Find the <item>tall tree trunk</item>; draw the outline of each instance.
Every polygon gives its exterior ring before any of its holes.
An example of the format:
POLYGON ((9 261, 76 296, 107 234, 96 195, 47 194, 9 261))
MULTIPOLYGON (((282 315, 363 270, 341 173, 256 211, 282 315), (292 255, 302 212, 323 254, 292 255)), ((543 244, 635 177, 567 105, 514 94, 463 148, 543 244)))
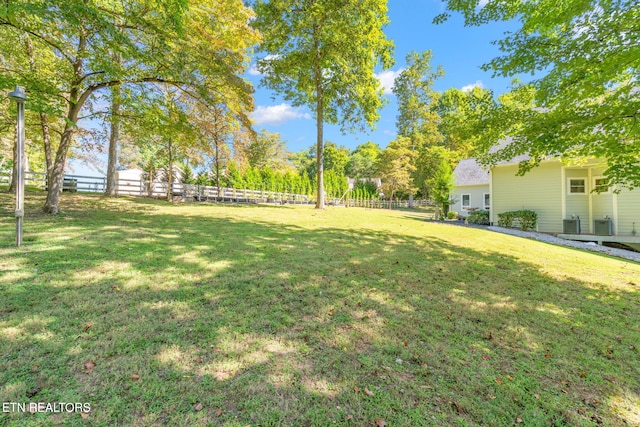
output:
POLYGON ((217 195, 217 199, 220 200, 221 187, 220 180, 220 169, 219 148, 219 141, 216 137, 214 140, 215 152, 215 161, 216 177, 217 195))
POLYGON ((60 144, 57 151, 55 161, 51 171, 48 186, 47 196, 43 210, 46 214, 56 215, 59 211, 59 197, 62 187, 62 182, 64 174, 64 168, 66 164, 67 154, 72 142, 75 129, 75 123, 77 119, 77 112, 74 107, 70 112, 67 118, 67 123, 61 137, 60 144))
POLYGON ((46 168, 46 176, 47 184, 51 179, 51 171, 53 167, 53 162, 51 148, 50 127, 49 129, 48 116, 44 113, 40 113, 40 121, 43 137, 43 148, 45 156, 46 168))
POLYGON ((107 175, 105 195, 109 197, 116 197, 116 182, 115 178, 117 161, 117 149, 119 140, 120 128, 120 118, 119 116, 121 104, 120 96, 121 92, 120 86, 116 85, 111 88, 112 99, 110 135, 109 140, 108 158, 107 175))
POLYGON ((154 181, 153 176, 154 170, 152 164, 149 168, 149 181, 148 196, 151 198, 153 195, 153 191, 154 181))
POLYGON ((167 176, 167 182, 168 180, 167 189, 167 199, 170 203, 172 200, 172 194, 173 172, 173 163, 172 142, 169 138, 168 145, 168 150, 169 164, 167 176))
POLYGON ((316 107, 316 116, 317 138, 316 144, 317 158, 317 194, 316 209, 325 209, 324 190, 324 170, 323 166, 324 162, 323 137, 323 110, 324 106, 323 102, 322 71, 319 67, 316 67, 315 73, 317 102, 316 107))

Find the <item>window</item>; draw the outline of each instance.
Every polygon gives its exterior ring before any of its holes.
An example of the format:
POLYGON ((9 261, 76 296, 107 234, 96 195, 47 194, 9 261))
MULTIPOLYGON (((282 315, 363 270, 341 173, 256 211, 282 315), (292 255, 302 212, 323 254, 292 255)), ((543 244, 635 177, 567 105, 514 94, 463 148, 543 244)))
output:
POLYGON ((490 194, 488 193, 484 193, 483 197, 484 203, 484 208, 485 210, 489 210, 490 208, 490 194))
POLYGON ((470 194, 463 194, 461 195, 462 201, 462 208, 465 209, 469 208, 470 206, 470 194))
POLYGON ((584 178, 573 178, 569 179, 569 194, 586 194, 586 182, 584 178))
POLYGON ((594 178, 594 189, 597 195, 598 194, 605 193, 609 193, 611 189, 607 179, 603 177, 598 177, 594 178))

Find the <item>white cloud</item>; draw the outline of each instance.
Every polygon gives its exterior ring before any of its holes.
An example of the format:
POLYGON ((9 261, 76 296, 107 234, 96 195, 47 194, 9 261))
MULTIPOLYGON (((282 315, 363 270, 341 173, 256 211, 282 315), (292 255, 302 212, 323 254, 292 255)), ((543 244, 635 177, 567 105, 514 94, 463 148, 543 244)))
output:
POLYGON ((258 106, 252 114, 252 118, 256 125, 272 124, 274 125, 281 124, 287 121, 298 119, 311 119, 311 115, 301 110, 301 108, 297 108, 285 103, 272 106, 258 106))
POLYGON ((476 87, 481 89, 484 88, 483 82, 481 80, 477 80, 475 83, 464 86, 460 89, 464 92, 468 92, 472 90, 476 87))
POLYGON ((477 9, 481 9, 485 7, 489 2, 491 0, 479 0, 477 7, 477 9))
POLYGON ((257 69, 257 65, 253 63, 248 71, 249 74, 255 76, 260 76, 263 74, 257 69))
POLYGON ((404 67, 396 71, 383 71, 380 73, 376 73, 375 76, 380 82, 384 89, 384 94, 393 94, 392 90, 394 85, 395 79, 399 74, 401 74, 404 69, 404 67))

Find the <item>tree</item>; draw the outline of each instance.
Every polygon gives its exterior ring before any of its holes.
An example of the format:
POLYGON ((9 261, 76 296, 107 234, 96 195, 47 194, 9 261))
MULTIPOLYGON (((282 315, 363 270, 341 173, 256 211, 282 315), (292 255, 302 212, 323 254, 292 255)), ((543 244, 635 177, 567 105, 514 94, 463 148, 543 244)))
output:
MULTIPOLYGON (((50 93, 62 106, 58 112, 64 123, 50 176, 44 211, 56 215, 63 174, 68 154, 77 133, 77 124, 82 110, 101 90, 120 85, 146 84, 156 82, 173 85, 193 97, 224 103, 234 109, 250 111, 253 107, 250 84, 237 76, 246 70, 248 48, 257 41, 257 33, 248 26, 252 13, 240 0, 225 0, 214 2, 189 2, 162 0, 154 2, 153 7, 146 1, 127 0, 118 2, 70 0, 55 6, 46 0, 6 1, 0 12, 0 27, 5 32, 20 36, 29 35, 39 50, 45 51, 56 60, 58 80, 54 92, 48 84, 39 84, 35 93, 50 93), (114 55, 121 55, 122 62, 112 60, 114 55)), ((24 83, 19 71, 0 74, 0 87, 6 87, 8 83, 24 83)))
POLYGON ((336 174, 341 176, 345 174, 345 168, 348 161, 350 152, 346 147, 338 145, 326 140, 324 150, 324 171, 334 171, 336 174))
POLYGON ((430 64, 432 57, 431 51, 425 51, 420 54, 416 52, 411 52, 406 56, 407 67, 395 78, 393 92, 397 98, 399 112, 396 124, 399 135, 411 139, 413 149, 418 149, 425 145, 430 146, 437 145, 443 139, 438 129, 439 117, 432 107, 437 103, 440 94, 432 88, 437 79, 445 74, 439 66, 434 72, 430 64))
POLYGON ((438 166, 433 177, 429 181, 429 186, 431 189, 431 194, 432 198, 436 204, 437 208, 441 208, 439 215, 436 210, 436 217, 443 218, 446 216, 451 198, 451 193, 455 187, 455 183, 452 169, 448 161, 443 159, 438 166))
POLYGON ((382 89, 374 74, 374 67, 380 62, 385 69, 392 65, 392 42, 387 39, 382 29, 388 22, 386 0, 257 0, 255 6, 257 17, 253 25, 263 33, 263 40, 260 50, 267 54, 258 63, 258 68, 264 75, 263 84, 283 95, 285 99, 297 106, 308 106, 315 114, 317 135, 316 139, 317 165, 317 196, 316 209, 324 208, 323 156, 324 148, 323 123, 341 124, 343 132, 363 128, 367 125, 373 127, 379 117, 378 111, 382 104, 382 89))
POLYGON ((411 142, 408 138, 399 136, 396 140, 390 142, 388 146, 381 152, 379 163, 379 173, 382 179, 382 190, 389 198, 389 208, 391 209, 394 195, 400 191, 413 193, 415 190, 411 174, 416 170, 412 160, 413 152, 410 147, 411 142))
POLYGON ((491 90, 475 87, 470 90, 464 91, 454 88, 450 88, 442 93, 433 109, 440 117, 439 124, 439 130, 443 137, 442 146, 450 152, 450 159, 454 161, 469 157, 476 146, 480 144, 483 138, 487 136, 483 129, 486 124, 486 119, 496 104, 491 90))
POLYGON ((366 143, 358 145, 354 151, 351 154, 345 168, 346 175, 353 178, 373 178, 376 172, 377 160, 382 150, 378 145, 370 141, 366 142, 366 143))
MULTIPOLYGON (((535 94, 535 107, 519 111, 523 119, 521 125, 499 127, 502 134, 513 136, 513 143, 494 153, 489 159, 494 163, 517 154, 527 154, 531 160, 521 164, 520 173, 524 173, 549 156, 580 157, 596 157, 606 160, 608 166, 605 173, 610 182, 631 188, 640 185, 640 134, 639 130, 640 94, 638 83, 640 79, 640 6, 636 0, 567 0, 563 2, 506 0, 498 2, 489 2, 479 9, 476 0, 446 0, 447 9, 463 13, 467 25, 480 25, 495 21, 519 20, 522 26, 497 43, 504 54, 483 65, 484 70, 493 70, 495 75, 508 76, 530 74, 534 76, 528 84, 535 94)), ((435 18, 437 23, 447 19, 448 13, 435 18)))
POLYGON ((259 168, 268 167, 278 170, 285 168, 287 161, 286 143, 281 138, 280 133, 271 132, 264 130, 260 130, 257 134, 243 140, 243 144, 238 144, 234 147, 238 153, 247 162, 249 167, 255 167, 259 168))

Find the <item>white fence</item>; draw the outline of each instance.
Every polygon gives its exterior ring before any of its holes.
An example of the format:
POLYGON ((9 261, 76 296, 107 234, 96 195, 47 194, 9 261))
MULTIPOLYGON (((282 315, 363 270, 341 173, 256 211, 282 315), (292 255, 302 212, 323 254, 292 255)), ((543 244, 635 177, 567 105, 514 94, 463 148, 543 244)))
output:
MULTIPOLYGON (((193 184, 172 183, 172 196, 201 201, 221 201, 225 202, 310 204, 315 202, 309 196, 286 192, 225 188, 220 188, 219 192, 217 187, 193 184)), ((140 197, 166 197, 168 183, 153 181, 151 190, 149 181, 125 179, 119 179, 116 185, 116 194, 140 197)), ((64 174, 63 180, 63 191, 94 193, 103 193, 106 188, 106 178, 64 174)), ((346 205, 352 207, 379 208, 389 208, 389 201, 374 199, 348 199, 348 205, 345 199, 326 199, 328 205, 346 205)), ((38 172, 25 172, 25 185, 40 188, 44 190, 47 186, 46 174, 38 172)), ((9 185, 12 172, 11 170, 0 171, 0 185, 9 185)), ((430 200, 415 200, 412 206, 417 207, 434 206, 430 200)), ((406 201, 392 201, 392 208, 408 208, 410 204, 406 201)))
MULTIPOLYGON (((223 188, 193 184, 188 184, 173 182, 172 187, 172 196, 188 198, 200 201, 262 202, 275 203, 311 203, 309 196, 285 192, 277 192, 271 191, 223 188)), ((151 184, 147 181, 142 180, 118 179, 116 186, 116 194, 143 197, 166 197, 169 183, 155 181, 151 184)), ((76 192, 103 193, 106 188, 106 178, 64 174, 62 191, 76 192)), ((25 172, 25 185, 40 188, 44 190, 47 186, 46 174, 38 172, 25 172)), ((9 185, 11 178, 12 171, 0 171, 0 185, 9 185)))

